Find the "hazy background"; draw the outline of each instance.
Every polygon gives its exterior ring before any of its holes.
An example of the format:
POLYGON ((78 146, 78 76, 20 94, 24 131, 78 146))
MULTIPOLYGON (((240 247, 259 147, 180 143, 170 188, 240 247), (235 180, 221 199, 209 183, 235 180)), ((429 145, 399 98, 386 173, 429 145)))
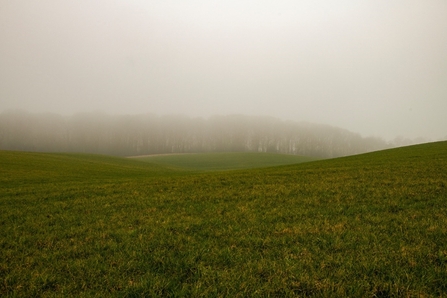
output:
POLYGON ((205 117, 216 114, 268 115, 285 119, 331 124, 368 136, 372 135, 390 139, 399 135, 411 138, 422 136, 433 140, 447 138, 447 0, 380 0, 300 1, 296 0, 254 1, 243 0, 233 1, 192 0, 188 1, 99 0, 71 1, 49 0, 0 0, 0 112, 12 109, 24 109, 31 112, 51 112, 69 114, 85 111, 102 111, 112 114, 135 114, 139 113, 180 114, 205 117))

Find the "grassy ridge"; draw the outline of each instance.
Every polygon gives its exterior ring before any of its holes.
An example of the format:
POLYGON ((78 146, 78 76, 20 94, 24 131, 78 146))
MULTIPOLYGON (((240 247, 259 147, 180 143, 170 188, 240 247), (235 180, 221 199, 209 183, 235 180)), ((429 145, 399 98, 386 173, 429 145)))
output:
POLYGON ((295 164, 317 160, 317 158, 302 156, 266 153, 246 153, 235 152, 231 153, 211 153, 189 154, 157 155, 140 157, 135 157, 136 160, 148 162, 161 165, 172 168, 194 170, 205 171, 212 171, 257 168, 291 164, 295 164))
MULTIPOLYGON (((151 296, 307 296, 336 297, 441 296, 447 293, 447 141, 343 158, 274 168, 178 175, 153 165, 104 157, 108 164, 96 163, 89 164, 91 156, 76 162, 85 164, 82 174, 74 174, 74 182, 55 174, 43 180, 29 179, 26 173, 34 167, 28 162, 18 164, 1 152, 0 223, 0 295, 21 296, 86 295, 151 296)), ((59 169, 66 167, 52 155, 36 155, 42 166, 59 169)), ((22 153, 5 153, 15 155, 20 161, 22 153)))
POLYGON ((64 182, 83 182, 87 183, 112 179, 112 180, 129 178, 130 179, 141 176, 146 177, 163 174, 173 174, 173 171, 159 165, 153 164, 146 164, 131 160, 106 156, 85 154, 41 153, 0 151, 0 182, 2 186, 14 187, 18 184, 23 185, 45 182, 57 183, 64 182))

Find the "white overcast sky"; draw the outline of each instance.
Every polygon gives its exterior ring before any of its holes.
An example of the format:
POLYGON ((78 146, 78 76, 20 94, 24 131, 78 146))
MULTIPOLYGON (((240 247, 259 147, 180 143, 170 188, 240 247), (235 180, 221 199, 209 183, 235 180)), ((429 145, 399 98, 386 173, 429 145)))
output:
POLYGON ((284 119, 330 124, 368 136, 372 135, 389 139, 399 136, 414 138, 420 136, 435 140, 447 137, 447 0, 252 0, 187 0, 75 0, 0 0, 0 112, 16 109, 23 109, 32 112, 51 112, 69 114, 80 112, 101 111, 111 114, 134 114, 147 113, 203 116, 235 114, 268 115, 284 119))

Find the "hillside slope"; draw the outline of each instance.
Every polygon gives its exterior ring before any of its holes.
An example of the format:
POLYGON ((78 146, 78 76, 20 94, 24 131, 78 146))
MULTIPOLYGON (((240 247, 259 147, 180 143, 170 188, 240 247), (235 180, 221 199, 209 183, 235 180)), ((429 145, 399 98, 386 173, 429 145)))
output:
POLYGON ((6 158, 1 157, 2 166, 0 196, 0 295, 20 297, 41 296, 191 296, 198 297, 221 296, 301 296, 334 297, 446 296, 447 289, 447 142, 439 142, 348 157, 272 168, 202 173, 172 172, 136 161, 122 160, 123 166, 99 166, 83 157, 64 168, 57 162, 38 161, 43 156, 19 158, 4 168, 6 158), (70 174, 73 180, 59 178, 80 164, 95 175, 70 174), (51 167, 57 169, 45 179, 37 181, 41 167, 51 172, 51 167), (27 171, 13 172, 21 168, 27 171))
POLYGON ((23 184, 32 181, 41 183, 46 182, 72 182, 77 181, 90 182, 101 181, 105 179, 125 179, 126 177, 130 179, 140 176, 145 177, 164 174, 172 174, 173 171, 159 165, 139 162, 132 160, 121 158, 101 155, 79 154, 19 152, 20 151, 0 151, 0 185, 5 185, 14 186, 15 183, 23 184))

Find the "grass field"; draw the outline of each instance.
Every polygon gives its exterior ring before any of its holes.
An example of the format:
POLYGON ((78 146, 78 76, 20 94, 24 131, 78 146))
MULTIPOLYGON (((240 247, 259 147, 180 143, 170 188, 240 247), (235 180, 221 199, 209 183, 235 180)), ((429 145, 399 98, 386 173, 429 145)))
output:
POLYGON ((265 153, 255 153, 247 152, 243 153, 235 152, 230 152, 228 153, 210 153, 188 154, 157 155, 138 157, 134 157, 136 160, 148 162, 175 169, 179 169, 203 171, 216 171, 257 168, 277 166, 282 165, 295 164, 317 160, 317 158, 302 156, 281 154, 265 153))
POLYGON ((152 296, 237 297, 253 296, 352 297, 438 297, 447 295, 447 142, 438 142, 342 158, 269 168, 207 172, 176 171, 157 164, 129 159, 89 155, 0 152, 0 296, 22 297, 83 296, 112 296, 129 297, 152 296))

